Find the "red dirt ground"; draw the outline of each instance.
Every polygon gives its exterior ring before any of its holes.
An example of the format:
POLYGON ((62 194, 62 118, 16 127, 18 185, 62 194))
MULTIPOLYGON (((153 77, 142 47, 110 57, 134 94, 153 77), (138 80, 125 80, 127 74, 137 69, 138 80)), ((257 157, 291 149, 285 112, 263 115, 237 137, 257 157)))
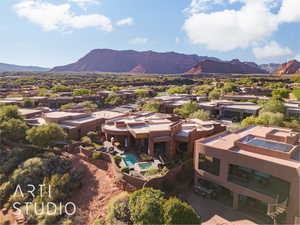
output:
POLYGON ((96 218, 104 218, 106 214, 106 205, 110 198, 123 191, 116 185, 116 179, 113 177, 112 172, 111 164, 105 161, 99 160, 96 162, 91 160, 82 154, 78 153, 73 155, 69 154, 65 155, 69 158, 72 159, 73 165, 76 168, 84 167, 86 173, 83 179, 83 183, 82 187, 79 192, 78 191, 72 200, 76 205, 78 209, 79 207, 85 216, 86 214, 85 224, 92 224, 96 218))
POLYGON ((0 221, 4 221, 3 222, 7 220, 9 220, 11 225, 17 225, 16 221, 13 215, 13 211, 11 210, 10 209, 6 215, 3 215, 2 211, 0 211, 0 221))

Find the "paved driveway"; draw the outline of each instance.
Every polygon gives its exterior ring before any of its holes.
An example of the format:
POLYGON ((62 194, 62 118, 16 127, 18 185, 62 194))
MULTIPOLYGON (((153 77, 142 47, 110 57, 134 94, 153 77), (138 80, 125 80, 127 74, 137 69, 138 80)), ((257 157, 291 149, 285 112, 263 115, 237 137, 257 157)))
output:
POLYGON ((258 219, 251 218, 239 211, 235 210, 216 201, 203 198, 193 193, 190 193, 187 198, 187 200, 191 205, 198 213, 202 219, 202 225, 252 225, 263 224, 263 222, 256 220, 258 219))

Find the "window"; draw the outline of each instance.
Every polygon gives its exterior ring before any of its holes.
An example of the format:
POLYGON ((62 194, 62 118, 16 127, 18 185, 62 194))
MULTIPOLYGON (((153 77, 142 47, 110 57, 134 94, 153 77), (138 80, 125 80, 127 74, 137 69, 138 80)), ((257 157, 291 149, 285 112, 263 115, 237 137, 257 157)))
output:
POLYGON ((217 176, 219 175, 220 165, 220 160, 214 157, 206 156, 208 155, 204 154, 200 153, 199 156, 199 166, 198 168, 205 171, 217 176))

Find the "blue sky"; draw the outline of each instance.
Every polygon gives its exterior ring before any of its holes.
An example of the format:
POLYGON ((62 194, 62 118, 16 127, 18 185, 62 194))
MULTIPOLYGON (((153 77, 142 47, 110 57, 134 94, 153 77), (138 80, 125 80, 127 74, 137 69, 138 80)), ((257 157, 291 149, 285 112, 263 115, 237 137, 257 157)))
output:
POLYGON ((1 47, 0 56, 0 62, 23 65, 36 65, 50 67, 74 62, 93 49, 100 48, 147 50, 152 50, 161 52, 172 51, 191 54, 214 56, 227 61, 237 57, 243 61, 254 61, 258 63, 281 62, 294 58, 300 59, 300 0, 294 0, 2 0, 0 10, 1 15, 0 26, 0 43, 1 47))

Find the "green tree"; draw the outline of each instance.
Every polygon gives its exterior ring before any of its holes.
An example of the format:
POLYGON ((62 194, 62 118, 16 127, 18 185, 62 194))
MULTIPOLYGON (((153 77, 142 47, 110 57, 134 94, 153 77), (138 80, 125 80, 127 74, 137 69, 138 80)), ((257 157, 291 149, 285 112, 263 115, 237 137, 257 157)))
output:
POLYGON ((65 140, 67 135, 66 134, 61 127, 60 128, 57 124, 51 123, 45 125, 33 127, 26 132, 26 138, 29 142, 42 148, 45 148, 52 147, 55 143, 56 142, 65 140))
POLYGON ((300 100, 300 87, 297 87, 293 89, 292 93, 297 100, 300 100))
POLYGON ((178 114, 184 117, 189 117, 189 115, 197 111, 199 107, 197 103, 198 102, 190 101, 186 103, 181 106, 181 107, 174 109, 174 113, 178 114))
POLYGON ((164 212, 164 224, 166 225, 181 224, 190 224, 188 225, 195 224, 200 224, 200 217, 198 217, 195 211, 191 206, 186 203, 183 202, 176 198, 171 198, 166 201, 165 202, 163 206, 164 212))
POLYGON ((195 112, 189 115, 191 116, 188 117, 193 118, 194 118, 202 120, 209 120, 210 118, 209 113, 201 109, 199 110, 198 110, 195 112))
POLYGON ((142 110, 146 111, 155 112, 159 112, 160 110, 160 103, 155 101, 150 101, 143 105, 142 110))
POLYGON ((91 91, 87 89, 83 88, 79 88, 81 89, 77 89, 73 91, 73 96, 78 96, 91 95, 91 91))
POLYGON ((223 95, 224 94, 233 92, 236 87, 234 83, 230 82, 226 82, 228 83, 225 83, 221 90, 222 90, 223 95))
POLYGON ((295 83, 299 83, 300 81, 300 76, 298 75, 296 75, 292 77, 291 76, 290 80, 295 83))
POLYGON ((94 111, 99 107, 97 105, 90 101, 85 101, 81 103, 79 103, 79 105, 84 107, 92 111, 94 111))
POLYGON ((241 126, 245 128, 251 125, 253 125, 257 124, 258 121, 256 117, 250 116, 251 117, 246 117, 246 118, 242 120, 241 125, 241 126))
POLYGON ((110 106, 115 106, 119 105, 123 103, 123 101, 122 97, 121 97, 118 95, 114 93, 111 93, 105 100, 105 104, 112 105, 110 106))
POLYGON ((172 87, 167 90, 166 92, 171 95, 174 94, 182 94, 187 93, 187 88, 185 87, 175 86, 177 87, 172 87))
POLYGON ((134 91, 136 92, 134 93, 138 96, 136 97, 143 98, 148 97, 150 95, 150 91, 148 90, 142 89, 138 89, 134 91))
POLYGON ((22 121, 18 119, 16 119, 12 118, 14 119, 10 119, 7 121, 3 121, 5 122, 0 123, 0 137, 8 140, 17 142, 25 139, 26 133, 27 128, 28 130, 28 126, 22 121))
POLYGON ((149 224, 147 225, 154 224, 163 224, 163 207, 162 207, 164 200, 163 196, 163 192, 149 188, 143 188, 132 193, 129 197, 129 209, 131 216, 131 221, 135 224, 140 225, 149 224))
POLYGON ((215 88, 211 91, 210 91, 208 96, 209 100, 212 100, 219 99, 221 95, 221 91, 219 89, 215 88))
POLYGON ((17 106, 8 105, 6 106, 1 106, 0 109, 0 122, 6 121, 10 119, 16 119, 23 120, 22 116, 20 114, 17 106))
POLYGON ((206 85, 206 84, 204 85, 196 86, 193 90, 193 94, 200 94, 198 95, 208 94, 213 88, 214 87, 210 85, 206 85))
POLYGON ((67 103, 69 104, 65 104, 60 107, 60 110, 63 111, 71 109, 77 105, 76 103, 67 103))
POLYGON ((276 99, 281 99, 288 98, 289 96, 289 90, 285 88, 279 88, 272 91, 272 97, 276 99))
POLYGON ((63 85, 54 85, 51 89, 52 92, 55 93, 62 92, 66 92, 70 90, 70 87, 63 85))
POLYGON ((261 122, 262 124, 272 126, 282 126, 283 124, 284 119, 284 115, 281 113, 264 112, 261 112, 258 118, 261 122))
POLYGON ((28 108, 33 108, 34 106, 34 102, 29 98, 24 98, 23 101, 23 107, 28 108))
POLYGON ((270 112, 277 113, 277 112, 281 113, 285 113, 285 108, 284 104, 281 100, 272 98, 263 105, 262 112, 270 112))

